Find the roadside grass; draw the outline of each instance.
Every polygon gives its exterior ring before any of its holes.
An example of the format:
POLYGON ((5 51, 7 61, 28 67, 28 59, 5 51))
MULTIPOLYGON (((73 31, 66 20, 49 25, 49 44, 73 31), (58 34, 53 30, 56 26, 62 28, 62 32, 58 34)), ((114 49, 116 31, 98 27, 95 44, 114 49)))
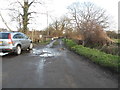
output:
POLYGON ((39 43, 42 45, 46 45, 50 43, 51 41, 51 39, 47 40, 45 40, 39 43))
POLYGON ((111 39, 115 41, 115 43, 120 43, 120 39, 111 39))
POLYGON ((59 43, 57 39, 53 44, 53 46, 59 45, 59 43))
POLYGON ((109 54, 106 53, 96 49, 92 49, 87 47, 81 46, 83 45, 77 45, 74 41, 67 39, 65 39, 63 40, 68 48, 73 51, 79 54, 80 55, 84 56, 88 58, 95 63, 107 68, 108 68, 115 71, 120 72, 119 65, 120 67, 120 59, 119 61, 120 57, 120 56, 109 54))

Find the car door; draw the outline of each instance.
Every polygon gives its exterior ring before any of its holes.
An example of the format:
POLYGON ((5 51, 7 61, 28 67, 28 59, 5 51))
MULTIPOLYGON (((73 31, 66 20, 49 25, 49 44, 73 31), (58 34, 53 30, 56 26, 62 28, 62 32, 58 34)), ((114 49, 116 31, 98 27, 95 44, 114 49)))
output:
POLYGON ((21 34, 23 38, 24 46, 26 49, 30 46, 30 41, 28 37, 24 34, 21 34))
POLYGON ((15 46, 19 44, 23 47, 20 47, 23 49, 25 47, 22 35, 18 33, 14 35, 13 38, 14 44, 15 46))

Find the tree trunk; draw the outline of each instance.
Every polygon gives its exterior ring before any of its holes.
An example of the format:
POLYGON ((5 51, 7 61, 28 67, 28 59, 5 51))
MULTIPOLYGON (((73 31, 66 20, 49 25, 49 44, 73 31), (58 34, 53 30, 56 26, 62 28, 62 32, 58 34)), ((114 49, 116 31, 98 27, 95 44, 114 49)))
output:
POLYGON ((28 14, 29 5, 28 2, 24 2, 23 13, 24 13, 23 16, 23 33, 27 34, 28 27, 26 26, 30 23, 27 22, 29 21, 28 16, 29 12, 28 14))

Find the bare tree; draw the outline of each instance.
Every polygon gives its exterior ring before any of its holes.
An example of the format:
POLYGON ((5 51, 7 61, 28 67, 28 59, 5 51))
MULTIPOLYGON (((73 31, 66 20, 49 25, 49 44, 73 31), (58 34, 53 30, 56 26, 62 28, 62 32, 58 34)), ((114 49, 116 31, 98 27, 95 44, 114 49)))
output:
POLYGON ((62 33, 60 29, 61 25, 59 21, 57 20, 56 20, 48 27, 50 28, 46 28, 49 30, 49 35, 53 36, 57 36, 58 37, 62 35, 62 33))
MULTIPOLYGON (((98 30, 104 30, 104 29, 109 27, 109 16, 107 15, 105 10, 101 8, 94 5, 93 3, 87 2, 81 3, 77 2, 75 3, 74 3, 70 6, 68 8, 69 12, 72 17, 71 17, 75 23, 76 26, 79 33, 83 35, 86 42, 88 42, 91 38, 94 33, 95 35, 95 31, 98 30)), ((94 38, 96 38, 95 36, 94 38)))
POLYGON ((57 18, 52 24, 51 23, 47 29, 48 30, 49 28, 50 36, 57 36, 58 37, 63 36, 63 32, 64 34, 67 33, 71 28, 72 30, 72 25, 69 18, 66 16, 61 17, 59 20, 57 18))
POLYGON ((10 14, 8 14, 12 17, 12 21, 16 21, 17 22, 19 26, 18 25, 19 31, 20 29, 23 33, 27 33, 28 29, 28 25, 30 24, 30 20, 33 19, 32 13, 33 14, 34 14, 35 17, 35 14, 39 11, 35 10, 35 7, 38 5, 36 4, 41 4, 42 2, 41 0, 41 2, 37 0, 20 0, 22 1, 16 0, 16 3, 15 1, 9 5, 11 5, 11 8, 9 8, 10 12, 10 14), (32 9, 33 7, 34 9, 32 9))
POLYGON ((68 8, 73 18, 76 23, 78 28, 81 30, 92 30, 96 28, 97 26, 101 26, 103 28, 107 28, 109 26, 108 19, 108 15, 106 15, 106 11, 103 9, 96 6, 92 3, 88 2, 85 2, 81 4, 78 2, 76 3, 74 3, 70 6, 68 8), (85 26, 87 27, 84 27, 85 26))

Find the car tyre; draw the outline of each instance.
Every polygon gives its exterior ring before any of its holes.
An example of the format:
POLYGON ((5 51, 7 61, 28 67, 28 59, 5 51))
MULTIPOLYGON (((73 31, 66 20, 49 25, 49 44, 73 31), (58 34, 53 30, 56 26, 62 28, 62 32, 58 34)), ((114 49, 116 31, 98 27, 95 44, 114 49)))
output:
POLYGON ((30 43, 30 45, 28 49, 31 50, 33 49, 33 43, 30 43))
POLYGON ((18 45, 16 48, 16 54, 19 55, 21 54, 22 50, 20 46, 18 45))

